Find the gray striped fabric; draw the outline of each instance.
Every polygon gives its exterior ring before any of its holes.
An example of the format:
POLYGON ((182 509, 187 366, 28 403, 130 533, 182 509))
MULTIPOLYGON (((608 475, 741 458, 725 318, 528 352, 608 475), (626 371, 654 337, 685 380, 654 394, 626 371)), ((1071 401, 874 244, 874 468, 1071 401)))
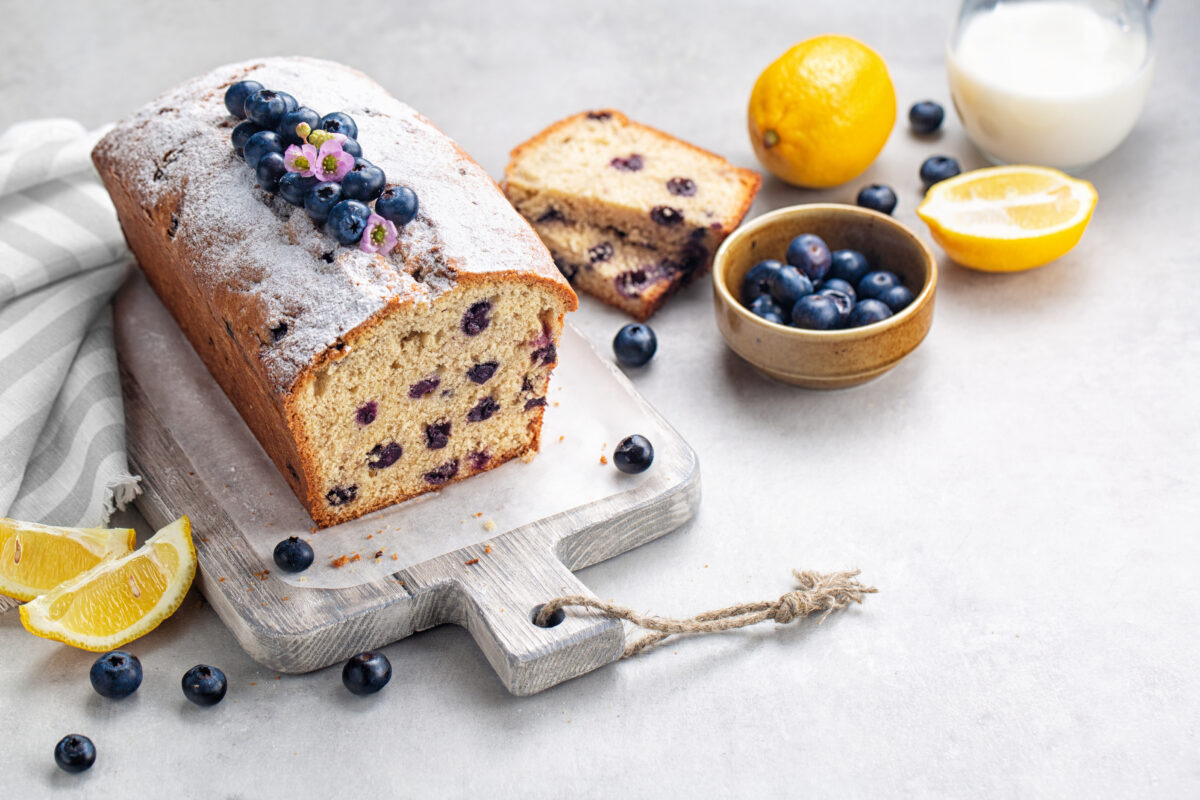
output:
POLYGON ((45 120, 18 124, 0 136, 0 516, 57 525, 96 526, 138 494, 138 479, 128 474, 122 401, 113 340, 111 299, 132 265, 113 208, 90 162, 90 150, 103 131, 89 133, 71 120, 45 120))

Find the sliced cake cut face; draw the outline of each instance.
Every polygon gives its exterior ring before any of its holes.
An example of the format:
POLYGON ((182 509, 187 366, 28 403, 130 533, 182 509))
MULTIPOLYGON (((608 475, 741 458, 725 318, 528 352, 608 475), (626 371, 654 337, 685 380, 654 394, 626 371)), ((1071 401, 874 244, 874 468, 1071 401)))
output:
POLYGON ((612 264, 596 269, 606 281, 575 275, 578 287, 641 318, 649 316, 671 292, 685 284, 697 272, 706 269, 717 246, 743 220, 762 181, 756 173, 734 166, 722 158, 649 127, 633 122, 615 110, 580 113, 554 124, 512 152, 502 188, 514 206, 534 226, 560 262, 576 265, 593 264, 587 248, 563 248, 564 239, 602 241, 607 233, 615 250, 621 251, 612 264), (691 264, 699 257, 700 264, 670 277, 659 276, 649 282, 663 289, 639 288, 637 303, 613 287, 618 274, 644 269, 638 247, 654 249, 670 263, 691 264))

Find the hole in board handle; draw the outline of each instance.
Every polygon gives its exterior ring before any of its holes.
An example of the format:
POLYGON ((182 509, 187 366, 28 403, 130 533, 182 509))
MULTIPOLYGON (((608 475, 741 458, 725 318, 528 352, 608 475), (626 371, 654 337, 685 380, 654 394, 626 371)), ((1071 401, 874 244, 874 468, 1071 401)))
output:
MULTIPOLYGON (((563 609, 559 608, 550 616, 545 626, 539 626, 549 628, 557 626, 565 620, 565 613, 563 609)), ((545 604, 538 604, 532 611, 531 620, 537 626, 537 619, 545 604)))

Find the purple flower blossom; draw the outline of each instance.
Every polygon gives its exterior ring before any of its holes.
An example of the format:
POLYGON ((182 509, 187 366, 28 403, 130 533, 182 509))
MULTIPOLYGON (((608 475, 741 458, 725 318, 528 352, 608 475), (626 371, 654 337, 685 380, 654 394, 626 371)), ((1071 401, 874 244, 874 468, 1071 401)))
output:
POLYGON ((286 171, 299 173, 304 177, 314 177, 318 155, 317 148, 310 144, 304 144, 300 146, 292 145, 287 148, 284 155, 284 160, 286 171))
POLYGON ((398 241, 397 229, 394 223, 373 212, 368 218, 367 225, 360 241, 360 248, 363 252, 389 254, 398 241))
POLYGON ((340 182, 354 165, 354 157, 342 149, 343 137, 328 140, 322 143, 316 157, 313 176, 323 182, 340 182))

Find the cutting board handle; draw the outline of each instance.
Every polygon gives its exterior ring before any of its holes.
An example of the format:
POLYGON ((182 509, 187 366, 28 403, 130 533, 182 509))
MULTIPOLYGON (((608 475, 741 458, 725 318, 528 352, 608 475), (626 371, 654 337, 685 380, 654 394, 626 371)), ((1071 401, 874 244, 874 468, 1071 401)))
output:
POLYGON ((462 604, 462 623, 468 629, 507 688, 515 695, 530 695, 618 659, 624 650, 624 632, 620 622, 583 609, 570 609, 558 625, 542 628, 533 623, 535 609, 549 600, 562 595, 593 595, 558 558, 548 537, 541 535, 536 523, 492 540, 477 562, 464 565, 456 582, 462 604))

